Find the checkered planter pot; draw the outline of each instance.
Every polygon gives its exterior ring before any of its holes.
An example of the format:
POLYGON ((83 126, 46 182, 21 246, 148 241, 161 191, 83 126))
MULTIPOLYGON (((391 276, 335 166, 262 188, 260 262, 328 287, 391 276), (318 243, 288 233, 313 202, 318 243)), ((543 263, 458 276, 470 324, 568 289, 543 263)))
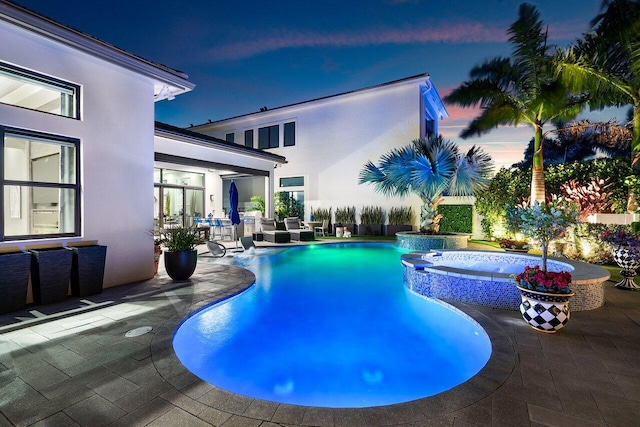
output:
POLYGON ((520 305, 520 311, 524 320, 533 328, 539 331, 547 333, 555 333, 567 323, 570 317, 570 313, 568 305, 569 299, 575 294, 551 294, 538 292, 525 289, 518 286, 518 288, 521 292, 522 303, 520 305))
POLYGON ((634 278, 636 275, 636 270, 640 265, 640 251, 637 247, 627 246, 618 246, 613 249, 613 257, 615 261, 622 269, 620 273, 623 279, 615 285, 617 288, 629 290, 640 290, 640 286, 635 283, 634 278))

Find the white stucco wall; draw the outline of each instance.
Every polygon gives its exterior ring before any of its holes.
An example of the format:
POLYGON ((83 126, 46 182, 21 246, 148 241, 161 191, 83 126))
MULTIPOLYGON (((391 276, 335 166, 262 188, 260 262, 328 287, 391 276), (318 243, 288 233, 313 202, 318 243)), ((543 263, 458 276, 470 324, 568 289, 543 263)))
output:
MULTIPOLYGON (((81 121, 0 104, 0 124, 8 126, 80 139, 81 175, 82 239, 97 240, 108 247, 105 276, 105 287, 150 278, 153 273, 152 237, 144 231, 152 229, 153 219, 152 189, 153 185, 153 143, 154 121, 153 82, 147 78, 0 21, 0 60, 81 86, 81 121)), ((67 239, 20 241, 18 247, 51 242, 65 242, 79 238, 67 239)), ((17 242, 1 242, 0 246, 15 246, 17 242)))
POLYGON ((280 124, 280 148, 267 151, 286 157, 288 162, 275 170, 275 191, 279 191, 279 181, 280 177, 305 176, 305 188, 287 188, 286 190, 304 190, 306 214, 307 219, 312 207, 333 208, 355 206, 358 213, 363 206, 382 206, 387 210, 393 206, 412 206, 416 217, 414 225, 418 224, 421 203, 419 197, 411 195, 405 198, 388 198, 375 192, 372 185, 358 185, 359 172, 368 160, 377 163, 380 156, 395 147, 401 147, 420 137, 422 119, 420 85, 425 80, 415 80, 371 89, 267 111, 196 127, 193 130, 224 139, 226 133, 235 131, 235 143, 244 144, 244 130, 253 129, 257 147, 258 127, 280 124), (291 121, 296 121, 296 146, 283 148, 283 124, 291 121))

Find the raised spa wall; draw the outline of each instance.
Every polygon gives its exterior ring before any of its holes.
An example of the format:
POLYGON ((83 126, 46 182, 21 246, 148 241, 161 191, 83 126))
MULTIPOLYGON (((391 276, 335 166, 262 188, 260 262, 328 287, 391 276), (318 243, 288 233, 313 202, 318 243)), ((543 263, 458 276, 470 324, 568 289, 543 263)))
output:
MULTIPOLYGON (((438 264, 445 262, 451 265, 462 265, 466 262, 508 263, 521 265, 523 270, 525 266, 541 265, 541 256, 490 251, 447 250, 437 251, 416 251, 401 255, 404 269, 404 283, 411 291, 427 297, 450 300, 502 309, 517 310, 521 302, 520 293, 510 275, 505 273, 472 271, 438 264)), ((570 301, 569 306, 572 311, 592 310, 601 307, 604 303, 604 294, 603 283, 611 277, 607 270, 595 265, 566 259, 553 258, 548 260, 548 271, 569 271, 572 276, 571 288, 575 295, 570 301)))

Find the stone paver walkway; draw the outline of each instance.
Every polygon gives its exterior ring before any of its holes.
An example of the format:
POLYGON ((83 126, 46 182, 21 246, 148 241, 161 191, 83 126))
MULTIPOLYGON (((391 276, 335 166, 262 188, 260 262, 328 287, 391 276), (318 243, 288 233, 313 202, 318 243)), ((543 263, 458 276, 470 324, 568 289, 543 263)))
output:
POLYGON ((176 284, 162 273, 150 281, 107 289, 102 294, 81 300, 73 297, 64 303, 30 307, 27 311, 0 316, 0 426, 209 426, 368 426, 391 425, 416 426, 640 426, 640 293, 618 290, 608 281, 605 286, 606 306, 596 310, 573 313, 569 324, 557 334, 549 335, 536 332, 524 324, 519 313, 460 304, 455 305, 480 322, 491 337, 494 348, 492 358, 480 374, 463 384, 437 396, 403 404, 364 409, 330 409, 278 404, 235 395, 203 382, 184 369, 172 353, 171 338, 176 326, 190 312, 210 302, 241 291, 253 282, 254 274, 204 254, 191 281, 176 284), (128 338, 125 332, 144 326, 152 326, 151 333, 128 338))

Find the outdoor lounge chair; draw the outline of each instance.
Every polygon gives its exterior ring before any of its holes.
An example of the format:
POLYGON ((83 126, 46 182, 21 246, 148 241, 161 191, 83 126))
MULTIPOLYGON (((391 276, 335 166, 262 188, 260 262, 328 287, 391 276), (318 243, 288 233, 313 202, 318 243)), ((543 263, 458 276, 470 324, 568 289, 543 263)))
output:
POLYGON ((264 240, 273 243, 289 243, 291 239, 290 231, 280 230, 276 229, 275 219, 263 218, 260 221, 261 228, 264 236, 264 240))
POLYGON ((212 255, 215 257, 224 257, 226 254, 226 247, 223 245, 217 242, 213 241, 207 241, 206 243, 207 247, 212 255))
POLYGON ((245 251, 250 249, 253 248, 255 249, 256 247, 254 243, 253 239, 250 235, 245 237, 240 237, 240 241, 241 245, 245 251))
POLYGON ((292 218, 286 218, 284 222, 286 228, 289 232, 291 236, 291 240, 304 241, 312 241, 316 238, 313 230, 306 229, 301 227, 299 218, 294 217, 292 218))

